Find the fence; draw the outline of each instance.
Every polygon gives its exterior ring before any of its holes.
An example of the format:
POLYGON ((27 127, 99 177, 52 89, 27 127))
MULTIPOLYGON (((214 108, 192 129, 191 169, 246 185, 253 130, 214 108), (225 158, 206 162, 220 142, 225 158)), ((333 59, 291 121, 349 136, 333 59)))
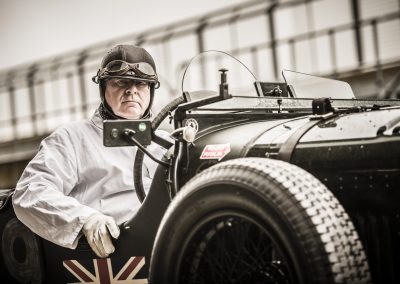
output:
MULTIPOLYGON (((314 74, 334 77, 345 73, 358 74, 375 71, 376 94, 384 85, 383 69, 400 66, 400 8, 400 1, 386 0, 382 1, 364 0, 317 0, 295 1, 254 0, 189 19, 90 46, 84 49, 71 52, 0 72, 0 142, 12 141, 47 134, 63 122, 90 116, 99 103, 98 86, 92 83, 91 78, 96 72, 101 58, 108 49, 116 44, 126 43, 144 46, 154 56, 157 63, 162 88, 156 93, 155 108, 159 108, 174 97, 180 94, 180 82, 183 71, 189 59, 199 52, 210 49, 224 50, 236 56, 248 66, 262 80, 280 80, 280 71, 284 68, 314 74)), ((400 79, 393 78, 395 83, 400 79)))

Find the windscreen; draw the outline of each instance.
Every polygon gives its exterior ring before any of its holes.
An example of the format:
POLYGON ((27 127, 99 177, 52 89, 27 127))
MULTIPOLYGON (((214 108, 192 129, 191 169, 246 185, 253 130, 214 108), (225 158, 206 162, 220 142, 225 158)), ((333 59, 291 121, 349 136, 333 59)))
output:
POLYGON ((297 72, 288 70, 283 70, 282 74, 287 84, 292 91, 292 95, 296 98, 320 98, 345 99, 354 99, 355 97, 353 92, 349 84, 345 82, 337 80, 329 79, 320 77, 297 72))
POLYGON ((189 92, 193 100, 194 99, 200 99, 206 96, 212 96, 218 94, 221 81, 221 69, 226 70, 227 82, 229 86, 229 93, 234 96, 257 96, 254 86, 256 79, 252 72, 244 64, 234 57, 224 52, 211 50, 201 53, 193 58, 192 59, 187 66, 182 79, 182 91, 189 92))

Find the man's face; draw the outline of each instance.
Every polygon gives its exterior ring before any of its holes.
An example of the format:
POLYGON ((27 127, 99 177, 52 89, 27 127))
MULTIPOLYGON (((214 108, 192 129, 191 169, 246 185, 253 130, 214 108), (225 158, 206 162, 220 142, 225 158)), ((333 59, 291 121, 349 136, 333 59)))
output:
POLYGON ((149 83, 127 79, 120 79, 114 78, 106 81, 105 98, 107 103, 112 109, 115 114, 121 117, 129 119, 140 119, 148 107, 150 102, 150 88, 148 84, 149 83))

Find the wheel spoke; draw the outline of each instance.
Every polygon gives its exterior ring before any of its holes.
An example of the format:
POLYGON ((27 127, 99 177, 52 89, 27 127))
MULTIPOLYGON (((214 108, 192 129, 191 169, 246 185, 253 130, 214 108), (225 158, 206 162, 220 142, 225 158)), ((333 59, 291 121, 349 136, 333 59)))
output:
POLYGON ((207 223, 206 225, 192 242, 191 248, 185 253, 186 264, 190 269, 182 267, 180 271, 189 271, 187 275, 182 277, 182 283, 239 283, 250 280, 255 283, 290 283, 287 273, 288 269, 284 259, 279 253, 275 243, 270 238, 267 233, 254 223, 246 219, 235 216, 223 216, 212 222, 207 223))

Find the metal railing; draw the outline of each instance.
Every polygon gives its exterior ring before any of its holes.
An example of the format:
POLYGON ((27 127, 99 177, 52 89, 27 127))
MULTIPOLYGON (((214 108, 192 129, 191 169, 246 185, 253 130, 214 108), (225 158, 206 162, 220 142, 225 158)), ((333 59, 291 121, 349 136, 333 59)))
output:
MULTIPOLYGON (((108 49, 116 44, 127 43, 145 46, 155 58, 161 79, 162 88, 157 92, 155 108, 159 107, 180 94, 180 80, 183 69, 190 58, 199 52, 209 49, 221 49, 234 55, 243 61, 263 80, 279 80, 280 69, 286 68, 316 74, 335 77, 345 74, 362 74, 366 72, 375 72, 376 91, 384 87, 383 69, 400 66, 400 52, 397 47, 400 42, 400 4, 394 1, 396 8, 384 14, 364 17, 360 6, 365 2, 357 0, 315 0, 293 1, 255 0, 168 25, 147 30, 90 46, 82 50, 71 51, 53 58, 42 59, 27 65, 22 65, 0 72, 0 142, 10 141, 43 135, 50 132, 63 122, 90 116, 98 104, 98 90, 96 85, 91 82, 91 77, 96 73, 101 58, 108 49), (329 24, 321 24, 318 8, 333 4, 341 6, 337 10, 343 12, 343 7, 347 7, 346 17, 341 21, 329 24), (391 38, 387 36, 388 32, 393 34, 391 38), (288 22, 292 26, 284 27, 288 22), (394 47, 388 50, 391 43, 394 47)), ((396 81, 394 77, 391 83, 395 85, 396 81)), ((386 92, 381 92, 381 96, 385 96, 386 92)))

